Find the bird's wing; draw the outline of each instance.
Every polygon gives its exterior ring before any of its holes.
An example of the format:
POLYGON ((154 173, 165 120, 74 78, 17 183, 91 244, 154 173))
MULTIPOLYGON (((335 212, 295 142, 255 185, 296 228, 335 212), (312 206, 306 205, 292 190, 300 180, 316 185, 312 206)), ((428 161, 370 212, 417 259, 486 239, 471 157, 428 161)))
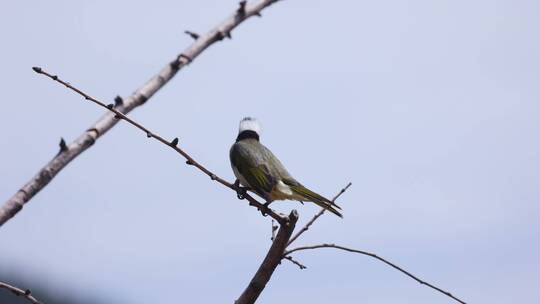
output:
POLYGON ((295 181, 293 182, 298 183, 291 175, 284 166, 278 158, 264 145, 260 144, 261 155, 262 155, 268 165, 271 174, 279 179, 285 180, 295 181))
POLYGON ((254 150, 254 147, 247 147, 241 143, 235 143, 231 149, 231 153, 230 155, 232 163, 245 180, 249 183, 249 187, 263 197, 263 198, 268 199, 268 195, 271 191, 276 182, 272 176, 268 167, 265 163, 262 156, 254 150))

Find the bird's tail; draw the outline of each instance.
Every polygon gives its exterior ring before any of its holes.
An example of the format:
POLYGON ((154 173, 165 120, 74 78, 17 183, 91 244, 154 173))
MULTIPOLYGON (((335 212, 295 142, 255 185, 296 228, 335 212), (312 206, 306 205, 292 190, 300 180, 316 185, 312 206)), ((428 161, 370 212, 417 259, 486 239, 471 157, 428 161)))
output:
POLYGON ((312 191, 301 185, 293 185, 289 187, 294 193, 300 196, 305 198, 305 201, 310 201, 327 210, 342 218, 344 216, 336 209, 342 209, 338 205, 326 198, 312 191))

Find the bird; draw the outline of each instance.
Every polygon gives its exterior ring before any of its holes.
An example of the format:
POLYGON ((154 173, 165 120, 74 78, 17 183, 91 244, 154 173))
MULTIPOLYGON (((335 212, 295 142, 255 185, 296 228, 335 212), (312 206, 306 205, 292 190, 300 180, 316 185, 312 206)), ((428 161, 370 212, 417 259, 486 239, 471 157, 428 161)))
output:
POLYGON ((235 186, 241 185, 255 193, 266 201, 265 206, 276 200, 294 200, 302 202, 312 202, 325 209, 342 218, 341 208, 332 201, 307 188, 295 179, 291 175, 276 156, 265 146, 260 141, 261 127, 259 123, 255 118, 249 117, 245 117, 240 121, 238 134, 235 142, 230 149, 230 160, 232 169, 236 178, 235 186))

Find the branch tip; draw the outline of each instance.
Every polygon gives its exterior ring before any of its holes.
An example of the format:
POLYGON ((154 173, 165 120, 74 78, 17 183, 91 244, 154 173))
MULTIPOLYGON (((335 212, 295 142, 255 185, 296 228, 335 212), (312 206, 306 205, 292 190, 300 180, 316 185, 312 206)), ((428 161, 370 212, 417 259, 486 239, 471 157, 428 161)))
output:
MULTIPOLYGON (((322 208, 308 223, 293 236, 291 238, 289 241, 287 246, 289 246, 305 232, 309 229, 312 224, 321 216, 325 213, 326 209, 322 208)), ((332 200, 332 202, 335 202, 341 195, 347 191, 347 190, 352 184, 350 181, 346 186, 341 189, 338 193, 332 200)))
POLYGON ((298 266, 300 270, 303 270, 307 268, 308 267, 302 264, 296 260, 291 256, 284 256, 283 259, 285 259, 289 261, 298 266))
POLYGON ((33 69, 32 70, 37 73, 41 74, 42 72, 42 68, 40 67, 35 66, 31 68, 33 69))

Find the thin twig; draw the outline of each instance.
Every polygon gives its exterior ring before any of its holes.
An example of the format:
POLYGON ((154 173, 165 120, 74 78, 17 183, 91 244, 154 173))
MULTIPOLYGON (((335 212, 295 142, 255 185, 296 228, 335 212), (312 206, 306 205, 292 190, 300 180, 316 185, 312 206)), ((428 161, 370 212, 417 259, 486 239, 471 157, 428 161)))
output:
MULTIPOLYGON (((294 242, 298 237, 308 230, 313 223, 321 216, 323 215, 326 210, 326 209, 322 208, 321 209, 309 222, 292 237, 287 245, 288 246, 294 242)), ((345 187, 341 189, 339 193, 332 199, 332 202, 335 202, 341 195, 347 191, 347 190, 352 184, 350 181, 345 187)))
POLYGON ((357 250, 333 244, 318 244, 320 245, 306 246, 298 247, 287 251, 283 254, 283 258, 284 258, 294 252, 305 250, 309 250, 321 248, 333 248, 364 255, 369 256, 385 263, 386 264, 399 271, 421 284, 425 285, 453 299, 459 303, 466 304, 465 302, 456 297, 450 293, 425 281, 424 281, 407 271, 393 263, 373 253, 368 252, 360 250, 357 250))
POLYGON ((293 258, 294 257, 288 256, 284 256, 283 259, 287 260, 298 266, 301 270, 306 269, 307 267, 298 261, 293 258))
POLYGON ((34 304, 44 304, 38 300, 32 295, 30 290, 28 289, 24 290, 20 288, 11 285, 3 282, 0 282, 0 288, 2 288, 6 289, 10 291, 17 296, 23 297, 29 301, 34 304))
POLYGON ((200 35, 194 32, 187 30, 185 30, 184 33, 190 36, 192 39, 197 40, 200 36, 200 35))
POLYGON ((268 252, 259 268, 244 291, 235 302, 235 304, 251 304, 255 302, 269 281, 274 271, 280 263, 288 241, 291 236, 298 218, 298 214, 296 210, 292 210, 287 218, 287 222, 281 225, 273 242, 268 252))
MULTIPOLYGON (((82 96, 86 100, 88 100, 114 113, 116 118, 124 120, 133 126, 144 132, 148 138, 152 138, 171 148, 181 155, 186 159, 186 164, 194 166, 207 175, 213 180, 229 188, 238 193, 239 189, 236 185, 228 182, 215 174, 199 163, 186 152, 178 147, 178 139, 176 138, 171 141, 166 140, 158 134, 151 131, 139 123, 135 121, 116 109, 113 104, 107 105, 67 82, 64 81, 57 76, 49 73, 38 67, 34 67, 34 72, 44 75, 61 84, 82 96)), ((250 195, 246 193, 241 196, 249 201, 249 204, 256 207, 260 210, 269 215, 281 224, 286 223, 286 218, 277 214, 271 209, 259 202, 250 195)))
MULTIPOLYGON (((148 100, 175 76, 177 72, 190 63, 211 45, 221 40, 222 34, 228 35, 242 22, 253 16, 260 16, 260 12, 267 7, 278 1, 275 0, 261 0, 253 4, 245 4, 243 17, 238 18, 237 9, 226 19, 211 30, 197 39, 187 48, 163 68, 160 72, 139 88, 130 96, 122 100, 116 109, 123 113, 128 113, 148 100)), ((22 209, 24 205, 49 183, 53 178, 75 158, 95 143, 98 138, 115 126, 118 121, 111 113, 107 113, 85 132, 72 142, 66 145, 68 149, 56 155, 31 179, 18 191, 0 207, 0 226, 4 224, 22 209)))

